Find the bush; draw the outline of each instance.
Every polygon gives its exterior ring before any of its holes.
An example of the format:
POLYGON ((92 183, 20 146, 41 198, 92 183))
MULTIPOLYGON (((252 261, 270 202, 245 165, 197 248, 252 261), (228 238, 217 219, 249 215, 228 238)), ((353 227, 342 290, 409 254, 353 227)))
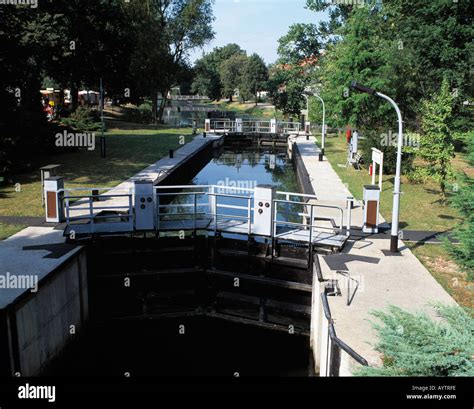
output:
MULTIPOLYGON (((396 170, 397 152, 397 148, 388 143, 386 137, 381 137, 386 133, 379 131, 372 130, 370 131, 364 131, 360 133, 360 136, 365 137, 359 141, 360 147, 362 154, 363 163, 368 164, 372 163, 372 148, 376 148, 380 150, 384 153, 384 161, 383 172, 386 174, 394 174, 396 170)), ((405 148, 403 150, 404 153, 402 157, 402 173, 405 174, 409 173, 413 168, 413 162, 415 158, 415 154, 413 149, 405 148)))
POLYGON ((153 122, 153 110, 152 106, 150 102, 147 101, 136 107, 123 107, 124 112, 124 116, 123 121, 130 122, 144 124, 149 124, 153 122))
POLYGON ((140 118, 140 122, 145 124, 149 124, 153 121, 153 117, 152 112, 153 114, 152 105, 146 102, 138 106, 138 110, 140 118))
POLYGON ((474 339, 472 335, 474 328, 474 318, 459 306, 436 305, 435 308, 442 319, 442 322, 435 321, 423 313, 410 313, 394 306, 389 307, 388 313, 380 311, 371 313, 381 321, 382 325, 372 324, 378 333, 379 341, 374 348, 382 354, 383 367, 364 367, 355 373, 359 376, 474 376, 474 339))
POLYGON ((459 183, 457 191, 450 201, 453 206, 458 209, 464 218, 463 222, 454 229, 454 237, 459 240, 459 244, 452 244, 446 241, 445 245, 463 271, 467 272, 467 277, 469 281, 474 281, 474 179, 462 174, 459 179, 459 183))
POLYGON ((66 118, 61 118, 60 123, 76 131, 85 132, 91 132, 101 130, 102 126, 100 122, 98 122, 98 114, 94 112, 89 108, 80 106, 72 113, 66 118))

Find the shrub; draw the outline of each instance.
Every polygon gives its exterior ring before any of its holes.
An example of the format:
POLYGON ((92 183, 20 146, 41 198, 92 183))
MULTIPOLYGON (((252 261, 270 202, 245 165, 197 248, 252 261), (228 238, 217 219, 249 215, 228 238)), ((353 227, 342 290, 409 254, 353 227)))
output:
POLYGON ((454 237, 460 242, 456 244, 452 244, 446 241, 445 244, 452 255, 463 271, 467 272, 467 277, 469 281, 474 281, 474 179, 462 174, 459 178, 459 185, 456 193, 450 200, 451 204, 460 211, 464 219, 463 222, 454 229, 454 237))
POLYGON ((72 113, 66 118, 62 118, 60 122, 64 125, 69 127, 76 131, 85 132, 91 132, 101 130, 102 124, 98 122, 98 118, 97 113, 93 112, 90 108, 80 106, 72 113))
POLYGON ((436 305, 434 306, 442 320, 439 322, 432 319, 423 313, 410 313, 394 306, 390 306, 388 312, 377 311, 372 313, 382 324, 372 324, 378 333, 379 340, 374 348, 382 354, 383 367, 364 367, 356 372, 356 376, 474 376, 474 339, 472 335, 474 330, 474 317, 459 306, 436 305))
MULTIPOLYGON (((384 153, 384 163, 383 170, 385 174, 394 174, 396 170, 397 152, 397 148, 388 143, 385 137, 381 136, 386 134, 381 131, 371 130, 369 131, 363 131, 359 134, 363 137, 359 142, 362 153, 363 163, 368 164, 372 163, 372 148, 376 148, 380 150, 384 153)), ((413 149, 403 148, 402 165, 402 173, 405 174, 409 173, 413 168, 413 163, 415 156, 413 149)))

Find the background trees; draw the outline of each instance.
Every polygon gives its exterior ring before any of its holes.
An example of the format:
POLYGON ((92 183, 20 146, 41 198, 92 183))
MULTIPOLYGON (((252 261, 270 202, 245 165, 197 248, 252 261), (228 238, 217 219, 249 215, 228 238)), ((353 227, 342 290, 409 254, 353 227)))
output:
POLYGON ((245 101, 254 96, 257 103, 257 94, 267 88, 268 73, 268 69, 262 58, 255 53, 248 58, 245 51, 235 44, 229 44, 223 47, 217 47, 211 52, 205 55, 195 63, 195 77, 192 88, 194 92, 205 95, 214 100, 217 100, 223 97, 228 98, 231 102, 235 90, 238 89, 241 100, 245 101))
POLYGON ((11 170, 13 165, 27 164, 38 150, 48 150, 48 135, 54 134, 43 113, 39 91, 42 85, 49 85, 62 90, 71 89, 72 110, 76 110, 78 103, 77 92, 81 87, 98 91, 101 78, 109 96, 116 95, 138 102, 145 99, 152 100, 155 122, 161 119, 167 93, 174 86, 189 80, 188 54, 191 49, 204 46, 213 36, 212 25, 212 0, 132 0, 128 3, 121 0, 57 0, 53 2, 45 2, 37 9, 13 5, 0 8, 0 61, 2 68, 0 83, 0 132, 0 172, 5 173, 11 170), (157 96, 160 92, 165 97, 157 107, 157 96))

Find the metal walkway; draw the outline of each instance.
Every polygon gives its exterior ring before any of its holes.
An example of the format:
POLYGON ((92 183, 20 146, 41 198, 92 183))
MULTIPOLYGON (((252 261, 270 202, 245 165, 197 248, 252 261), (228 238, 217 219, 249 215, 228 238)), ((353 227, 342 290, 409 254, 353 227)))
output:
POLYGON ((323 204, 316 196, 290 192, 276 191, 272 186, 258 186, 254 189, 214 185, 155 186, 146 182, 136 182, 133 191, 120 192, 94 188, 61 189, 63 208, 66 225, 64 235, 72 239, 81 238, 85 236, 115 234, 131 234, 137 232, 153 232, 160 236, 180 232, 187 234, 197 234, 201 231, 216 235, 223 234, 245 235, 249 238, 261 237, 275 241, 325 247, 335 251, 341 250, 350 235, 352 197, 340 198, 346 204, 339 206, 323 204))
POLYGON ((212 133, 248 135, 275 136, 281 136, 298 135, 302 129, 300 122, 287 122, 274 119, 267 120, 257 119, 242 119, 238 118, 234 119, 224 118, 218 119, 205 119, 205 132, 212 133))

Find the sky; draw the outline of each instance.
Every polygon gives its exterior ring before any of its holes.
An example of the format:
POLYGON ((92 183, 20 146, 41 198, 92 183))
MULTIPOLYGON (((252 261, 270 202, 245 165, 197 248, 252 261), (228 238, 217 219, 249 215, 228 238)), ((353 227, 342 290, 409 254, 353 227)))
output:
POLYGON ((326 17, 326 13, 315 13, 304 8, 306 0, 215 0, 214 9, 215 20, 213 24, 215 39, 202 49, 195 50, 190 55, 191 63, 202 56, 203 51, 208 52, 218 46, 223 46, 229 43, 238 43, 242 49, 246 50, 248 55, 256 53, 263 57, 266 63, 274 63, 277 58, 278 39, 287 33, 290 26, 295 23, 317 23, 326 17))

